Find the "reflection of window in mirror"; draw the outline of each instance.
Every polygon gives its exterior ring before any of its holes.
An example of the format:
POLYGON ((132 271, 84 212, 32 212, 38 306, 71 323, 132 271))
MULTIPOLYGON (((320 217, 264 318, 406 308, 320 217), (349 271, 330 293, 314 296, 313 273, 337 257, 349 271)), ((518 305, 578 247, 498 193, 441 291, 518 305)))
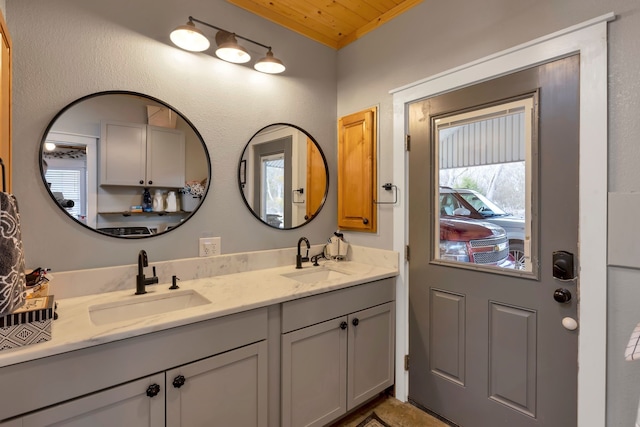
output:
POLYGON ((439 213, 435 226, 440 229, 441 240, 435 242, 436 260, 456 260, 520 270, 532 272, 531 257, 534 243, 531 239, 531 224, 533 215, 531 203, 532 122, 533 103, 531 97, 469 112, 452 114, 435 120, 436 142, 436 165, 439 172, 436 178, 439 194, 435 207, 439 213), (475 233, 468 254, 462 248, 461 242, 448 237, 462 235, 462 230, 475 233))
POLYGON ((281 229, 285 220, 284 203, 284 183, 285 179, 284 166, 285 161, 284 152, 261 157, 261 217, 266 220, 268 224, 281 229))
POLYGON ((96 138, 59 132, 50 132, 42 154, 43 168, 45 179, 57 201, 69 215, 88 226, 95 227, 96 221, 96 191, 90 189, 95 188, 96 178, 96 138), (69 208, 69 200, 73 201, 73 206, 69 208))

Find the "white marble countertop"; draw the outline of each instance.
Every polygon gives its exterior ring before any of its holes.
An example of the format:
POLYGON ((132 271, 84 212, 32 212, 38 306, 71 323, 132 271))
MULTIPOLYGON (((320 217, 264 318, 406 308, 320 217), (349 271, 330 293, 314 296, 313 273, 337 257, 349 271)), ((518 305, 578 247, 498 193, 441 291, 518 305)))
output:
POLYGON ((296 270, 293 265, 178 281, 180 290, 191 289, 208 299, 211 303, 180 310, 128 320, 124 320, 102 325, 95 325, 89 317, 89 307, 94 305, 142 298, 152 295, 168 294, 175 291, 169 290, 170 282, 147 286, 148 294, 141 296, 134 295, 135 288, 56 300, 58 317, 52 324, 52 337, 50 341, 13 349, 0 351, 0 367, 7 366, 23 362, 172 328, 300 298, 398 275, 398 268, 351 261, 321 261, 322 266, 348 274, 313 283, 304 283, 282 275, 290 273, 320 269, 306 262, 302 270, 296 270))

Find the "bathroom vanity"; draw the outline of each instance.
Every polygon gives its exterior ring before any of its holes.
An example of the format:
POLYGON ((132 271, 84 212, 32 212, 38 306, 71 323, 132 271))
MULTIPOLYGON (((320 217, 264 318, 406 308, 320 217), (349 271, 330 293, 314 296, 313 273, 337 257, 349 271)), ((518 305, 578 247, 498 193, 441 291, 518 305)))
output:
POLYGON ((0 427, 46 426, 61 421, 76 426, 92 424, 125 425, 165 426, 198 425, 274 426, 325 425, 394 384, 395 282, 398 255, 388 266, 354 262, 326 262, 317 268, 306 262, 302 270, 289 265, 180 281, 180 290, 168 290, 169 283, 148 286, 149 294, 134 297, 133 277, 131 289, 60 299, 51 341, 0 353, 0 376, 9 387, 0 388, 0 427), (156 310, 157 301, 167 304, 156 310))

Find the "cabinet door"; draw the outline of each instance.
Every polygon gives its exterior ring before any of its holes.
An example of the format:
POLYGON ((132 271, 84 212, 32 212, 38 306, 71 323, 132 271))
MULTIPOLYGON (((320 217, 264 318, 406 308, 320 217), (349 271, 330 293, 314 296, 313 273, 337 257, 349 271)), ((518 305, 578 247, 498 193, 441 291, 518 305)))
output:
POLYGON ((282 427, 322 426, 346 412, 346 385, 347 317, 341 317, 282 335, 282 427))
POLYGON ((338 139, 338 226, 342 229, 360 231, 376 232, 376 206, 374 202, 376 193, 376 109, 374 108, 343 117, 339 120, 338 139))
POLYGON ((157 187, 179 188, 185 186, 185 137, 183 131, 153 126, 147 126, 147 133, 146 174, 146 185, 157 187))
POLYGON ((140 186, 145 185, 146 147, 146 125, 142 124, 119 122, 103 122, 100 143, 100 185, 133 185, 140 186))
POLYGON ((257 343, 170 370, 166 372, 167 427, 215 426, 266 427, 268 418, 267 409, 267 340, 257 343))
POLYGON ((164 374, 158 374, 116 387, 33 413, 24 417, 22 427, 31 427, 59 426, 72 427, 119 427, 123 426, 132 427, 159 427, 164 426, 165 416, 165 405, 163 385, 165 380, 164 374), (151 398, 147 394, 147 389, 153 385, 159 386, 159 393, 151 398))
MULTIPOLYGON (((12 172, 12 160, 11 105, 11 98, 12 94, 11 85, 11 75, 12 71, 11 54, 11 39, 9 35, 7 26, 0 12, 0 39, 1 43, 0 62, 0 158, 5 166, 4 180, 4 184, 6 191, 11 192, 12 188, 11 182, 12 172)), ((2 182, 0 182, 0 190, 2 190, 2 182)))
POLYGON ((348 362, 348 378, 347 387, 348 393, 347 406, 349 410, 371 398, 394 383, 395 323, 395 303, 390 302, 349 315, 348 362))

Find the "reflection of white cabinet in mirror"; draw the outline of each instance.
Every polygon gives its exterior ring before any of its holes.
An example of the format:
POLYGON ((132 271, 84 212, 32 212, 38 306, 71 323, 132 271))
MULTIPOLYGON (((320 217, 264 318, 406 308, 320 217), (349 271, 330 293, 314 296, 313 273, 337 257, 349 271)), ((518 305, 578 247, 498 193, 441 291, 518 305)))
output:
POLYGON ((130 186, 179 188, 185 185, 185 139, 183 131, 135 123, 115 122, 103 122, 100 146, 100 185, 126 185, 130 186))

